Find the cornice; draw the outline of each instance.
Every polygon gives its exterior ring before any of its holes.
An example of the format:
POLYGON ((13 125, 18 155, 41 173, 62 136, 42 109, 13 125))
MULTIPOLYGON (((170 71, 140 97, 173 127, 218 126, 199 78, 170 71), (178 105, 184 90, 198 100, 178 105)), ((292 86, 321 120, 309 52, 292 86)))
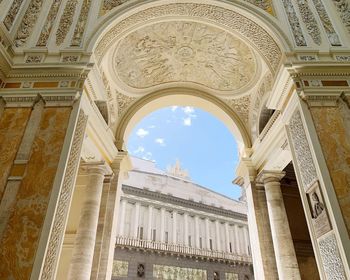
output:
POLYGON ((247 215, 228 210, 192 201, 176 197, 164 194, 143 189, 141 189, 126 185, 122 185, 122 189, 125 194, 131 194, 143 197, 145 198, 154 199, 158 201, 167 202, 174 204, 180 205, 185 207, 208 212, 232 218, 235 218, 240 220, 247 221, 247 215))

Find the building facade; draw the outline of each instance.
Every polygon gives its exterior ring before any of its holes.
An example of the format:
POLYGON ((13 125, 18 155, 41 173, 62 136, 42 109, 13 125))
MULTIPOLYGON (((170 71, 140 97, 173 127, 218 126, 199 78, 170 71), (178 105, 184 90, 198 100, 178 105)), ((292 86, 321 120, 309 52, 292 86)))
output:
MULTIPOLYGON (((228 127, 237 140, 240 157, 236 180, 244 189, 247 199, 249 233, 255 278, 260 279, 350 279, 350 164, 350 100, 350 31, 349 0, 182 0, 0 0, 0 279, 111 279, 121 187, 120 182, 129 168, 125 142, 134 125, 147 114, 162 107, 176 105, 198 107, 215 115, 228 127)), ((207 149, 213 149, 221 143, 219 138, 207 149)))
POLYGON ((129 178, 122 182, 122 189, 118 221, 113 278, 118 279, 136 279, 140 278, 151 279, 253 279, 246 209, 246 203, 230 199, 193 183, 181 169, 178 162, 168 173, 158 169, 153 162, 136 158, 132 158, 133 169, 127 173, 129 178), (138 267, 144 270, 144 274, 139 272, 138 267))

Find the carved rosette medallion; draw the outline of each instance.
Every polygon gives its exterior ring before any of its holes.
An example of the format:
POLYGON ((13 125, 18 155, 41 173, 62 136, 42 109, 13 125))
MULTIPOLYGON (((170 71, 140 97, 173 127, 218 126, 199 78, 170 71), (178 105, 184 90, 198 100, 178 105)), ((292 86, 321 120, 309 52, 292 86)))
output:
POLYGON ((312 156, 310 148, 303 125, 300 112, 296 111, 293 115, 290 121, 289 128, 291 136, 296 157, 299 168, 301 174, 301 178, 305 191, 309 190, 308 189, 317 178, 317 175, 312 156))
POLYGON ((119 45, 114 57, 114 70, 119 79, 132 88, 143 89, 166 83, 177 82, 191 82, 222 91, 236 91, 250 84, 256 75, 256 61, 252 50, 241 40, 226 32, 214 27, 199 23, 191 22, 174 21, 154 24, 140 29, 128 35, 119 45))

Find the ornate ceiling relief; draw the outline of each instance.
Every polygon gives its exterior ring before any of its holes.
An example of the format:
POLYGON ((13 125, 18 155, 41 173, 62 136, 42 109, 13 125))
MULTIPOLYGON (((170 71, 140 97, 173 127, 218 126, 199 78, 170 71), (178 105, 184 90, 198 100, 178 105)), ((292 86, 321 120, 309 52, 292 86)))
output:
POLYGON ((62 0, 54 0, 50 8, 49 13, 46 20, 41 32, 39 39, 38 38, 37 46, 46 46, 52 27, 57 16, 58 11, 62 0))
POLYGON ((291 0, 282 0, 288 19, 289 23, 291 27, 294 38, 297 46, 307 46, 307 44, 302 31, 299 20, 291 0))
POLYGON ((7 29, 8 30, 10 30, 19 11, 21 6, 22 5, 24 0, 14 0, 3 22, 7 29))
POLYGON ((169 82, 193 82, 216 90, 227 91, 236 91, 250 83, 256 74, 256 63, 254 55, 250 48, 242 41, 230 34, 217 28, 202 23, 175 21, 154 24, 140 29, 130 34, 120 43, 114 57, 115 71, 120 79, 130 87, 142 89, 169 82))
POLYGON ((260 52, 266 60, 272 71, 277 71, 282 55, 281 50, 271 36, 266 31, 253 21, 233 11, 212 5, 187 3, 176 3, 149 8, 132 15, 120 22, 112 28, 106 34, 98 44, 95 50, 96 60, 100 60, 104 55, 112 43, 127 29, 138 24, 143 24, 150 20, 162 17, 171 16, 178 17, 176 16, 199 18, 203 19, 204 18, 218 24, 224 26, 230 30, 235 31, 250 41, 260 52))
POLYGON ((341 19, 349 33, 350 33, 350 5, 348 1, 346 0, 332 0, 332 1, 336 8, 339 14, 341 19))
POLYGON ((87 21, 90 8, 91 0, 83 0, 83 4, 81 9, 78 21, 75 28, 74 34, 72 39, 71 46, 80 46, 82 41, 82 39, 85 29, 87 21))
POLYGON ((59 26, 56 33, 56 43, 58 46, 62 44, 63 43, 70 28, 71 27, 76 8, 78 1, 79 0, 68 0, 65 7, 63 14, 60 19, 59 26))
POLYGON ((330 43, 331 43, 332 46, 341 46, 341 44, 338 36, 334 28, 326 10, 321 0, 313 0, 314 5, 319 15, 319 17, 325 30, 330 43))
POLYGON ((128 0, 103 0, 103 3, 101 7, 100 14, 101 15, 103 15, 114 8, 124 3, 130 1, 128 0))
POLYGON ((315 44, 320 45, 322 41, 320 31, 316 20, 309 6, 307 1, 303 0, 297 0, 297 2, 301 16, 303 21, 306 26, 308 33, 315 43, 315 44))
POLYGON ((26 43, 27 40, 31 34, 33 28, 37 20, 41 10, 41 8, 43 4, 43 0, 32 0, 23 18, 16 35, 15 44, 18 47, 26 43))

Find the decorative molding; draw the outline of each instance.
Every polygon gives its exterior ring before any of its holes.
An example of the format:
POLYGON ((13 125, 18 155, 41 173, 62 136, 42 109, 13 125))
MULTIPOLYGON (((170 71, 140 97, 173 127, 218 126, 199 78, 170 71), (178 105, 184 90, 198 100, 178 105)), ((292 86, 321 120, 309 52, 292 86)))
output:
POLYGON ((345 26, 345 27, 350 34, 350 5, 348 1, 346 0, 332 0, 332 1, 336 8, 339 14, 341 19, 345 26))
POLYGON ((297 46, 307 46, 307 44, 302 31, 299 20, 291 0, 282 0, 287 16, 289 23, 291 27, 294 38, 297 46))
POLYGON ((238 33, 249 40, 262 54, 273 71, 276 72, 279 66, 282 55, 281 51, 276 43, 267 31, 251 20, 238 13, 224 8, 206 4, 182 3, 174 3, 146 9, 130 16, 120 22, 107 32, 99 42, 96 48, 95 53, 97 60, 100 60, 108 48, 123 31, 138 24, 143 24, 146 22, 156 18, 170 16, 195 17, 207 18, 209 20, 217 24, 224 26, 229 29, 238 33))
POLYGON ((64 10, 59 23, 59 26, 56 32, 56 44, 59 46, 63 43, 67 35, 72 24, 78 0, 68 0, 68 2, 67 2, 64 10))
POLYGON ((104 15, 105 14, 109 11, 116 7, 117 7, 121 5, 124 3, 128 2, 130 0, 103 0, 102 7, 101 5, 100 15, 104 15))
POLYGON ((321 0, 313 0, 314 5, 327 35, 328 39, 332 46, 341 46, 341 43, 339 38, 328 15, 327 11, 323 4, 321 0))
POLYGON ((337 107, 340 99, 341 99, 341 94, 332 94, 334 95, 328 94, 305 94, 305 92, 301 92, 300 97, 307 103, 309 107, 337 107))
POLYGON ((123 112, 127 112, 126 111, 131 105, 131 104, 137 100, 137 98, 128 96, 123 94, 119 92, 116 92, 116 96, 118 108, 118 117, 119 117, 125 113, 123 112))
POLYGON ((327 280, 346 280, 347 278, 345 274, 344 267, 339 251, 337 243, 336 238, 333 232, 319 239, 318 242, 321 258, 322 258, 323 268, 325 272, 327 280))
POLYGON ((315 55, 299 55, 299 59, 303 61, 317 61, 317 56, 315 55))
POLYGON ((2 96, 3 103, 4 101, 5 103, 5 107, 33 107, 33 106, 38 99, 38 95, 34 95, 30 96, 2 96))
POLYGON ((310 148, 304 128, 300 112, 297 110, 292 116, 290 120, 289 126, 289 130, 291 135, 291 138, 297 162, 300 172, 302 184, 305 191, 306 191, 311 187, 313 182, 318 178, 315 166, 313 160, 310 148))
POLYGON ((67 56, 62 56, 61 61, 61 62, 68 63, 74 63, 79 61, 79 56, 77 55, 69 55, 67 56))
MULTIPOLYGON (((123 185, 122 188, 124 194, 137 195, 135 196, 141 197, 148 198, 164 202, 166 202, 198 210, 221 215, 226 217, 235 218, 243 221, 247 221, 247 215, 217 207, 185 199, 172 196, 165 194, 144 189, 141 189, 126 185, 123 185)), ((128 197, 129 201, 132 198, 128 197)))
POLYGON ((50 8, 49 13, 46 20, 44 25, 41 31, 41 33, 37 43, 37 46, 46 46, 52 29, 54 23, 57 16, 60 5, 62 0, 54 0, 50 8))
POLYGON ((60 247, 64 234, 64 228, 66 223, 69 206, 73 192, 76 175, 79 164, 81 147, 84 137, 87 120, 87 114, 86 116, 82 110, 79 113, 78 119, 74 135, 70 153, 67 162, 66 173, 63 182, 59 197, 57 210, 54 217, 53 226, 50 237, 47 252, 45 257, 42 276, 41 280, 49 280, 53 279, 60 251, 60 247))
POLYGON ((3 22, 8 31, 9 30, 11 29, 15 19, 18 14, 22 4, 23 4, 24 0, 14 0, 3 22))
POLYGON ((36 22, 41 11, 42 6, 43 4, 43 0, 32 0, 24 16, 17 32, 16 37, 14 41, 16 47, 19 47, 25 44, 27 40, 31 34, 34 26, 36 22))
POLYGON ((338 61, 345 62, 350 62, 350 55, 335 55, 335 59, 338 61))
POLYGON ((315 44, 320 45, 321 45, 322 41, 320 31, 318 25, 318 24, 310 8, 307 1, 303 0, 296 0, 302 19, 307 29, 308 33, 313 40, 315 44))
POLYGON ((76 25, 73 37, 71 42, 71 46, 80 46, 81 44, 83 35, 85 30, 91 4, 91 0, 83 0, 83 2, 79 17, 76 25))

